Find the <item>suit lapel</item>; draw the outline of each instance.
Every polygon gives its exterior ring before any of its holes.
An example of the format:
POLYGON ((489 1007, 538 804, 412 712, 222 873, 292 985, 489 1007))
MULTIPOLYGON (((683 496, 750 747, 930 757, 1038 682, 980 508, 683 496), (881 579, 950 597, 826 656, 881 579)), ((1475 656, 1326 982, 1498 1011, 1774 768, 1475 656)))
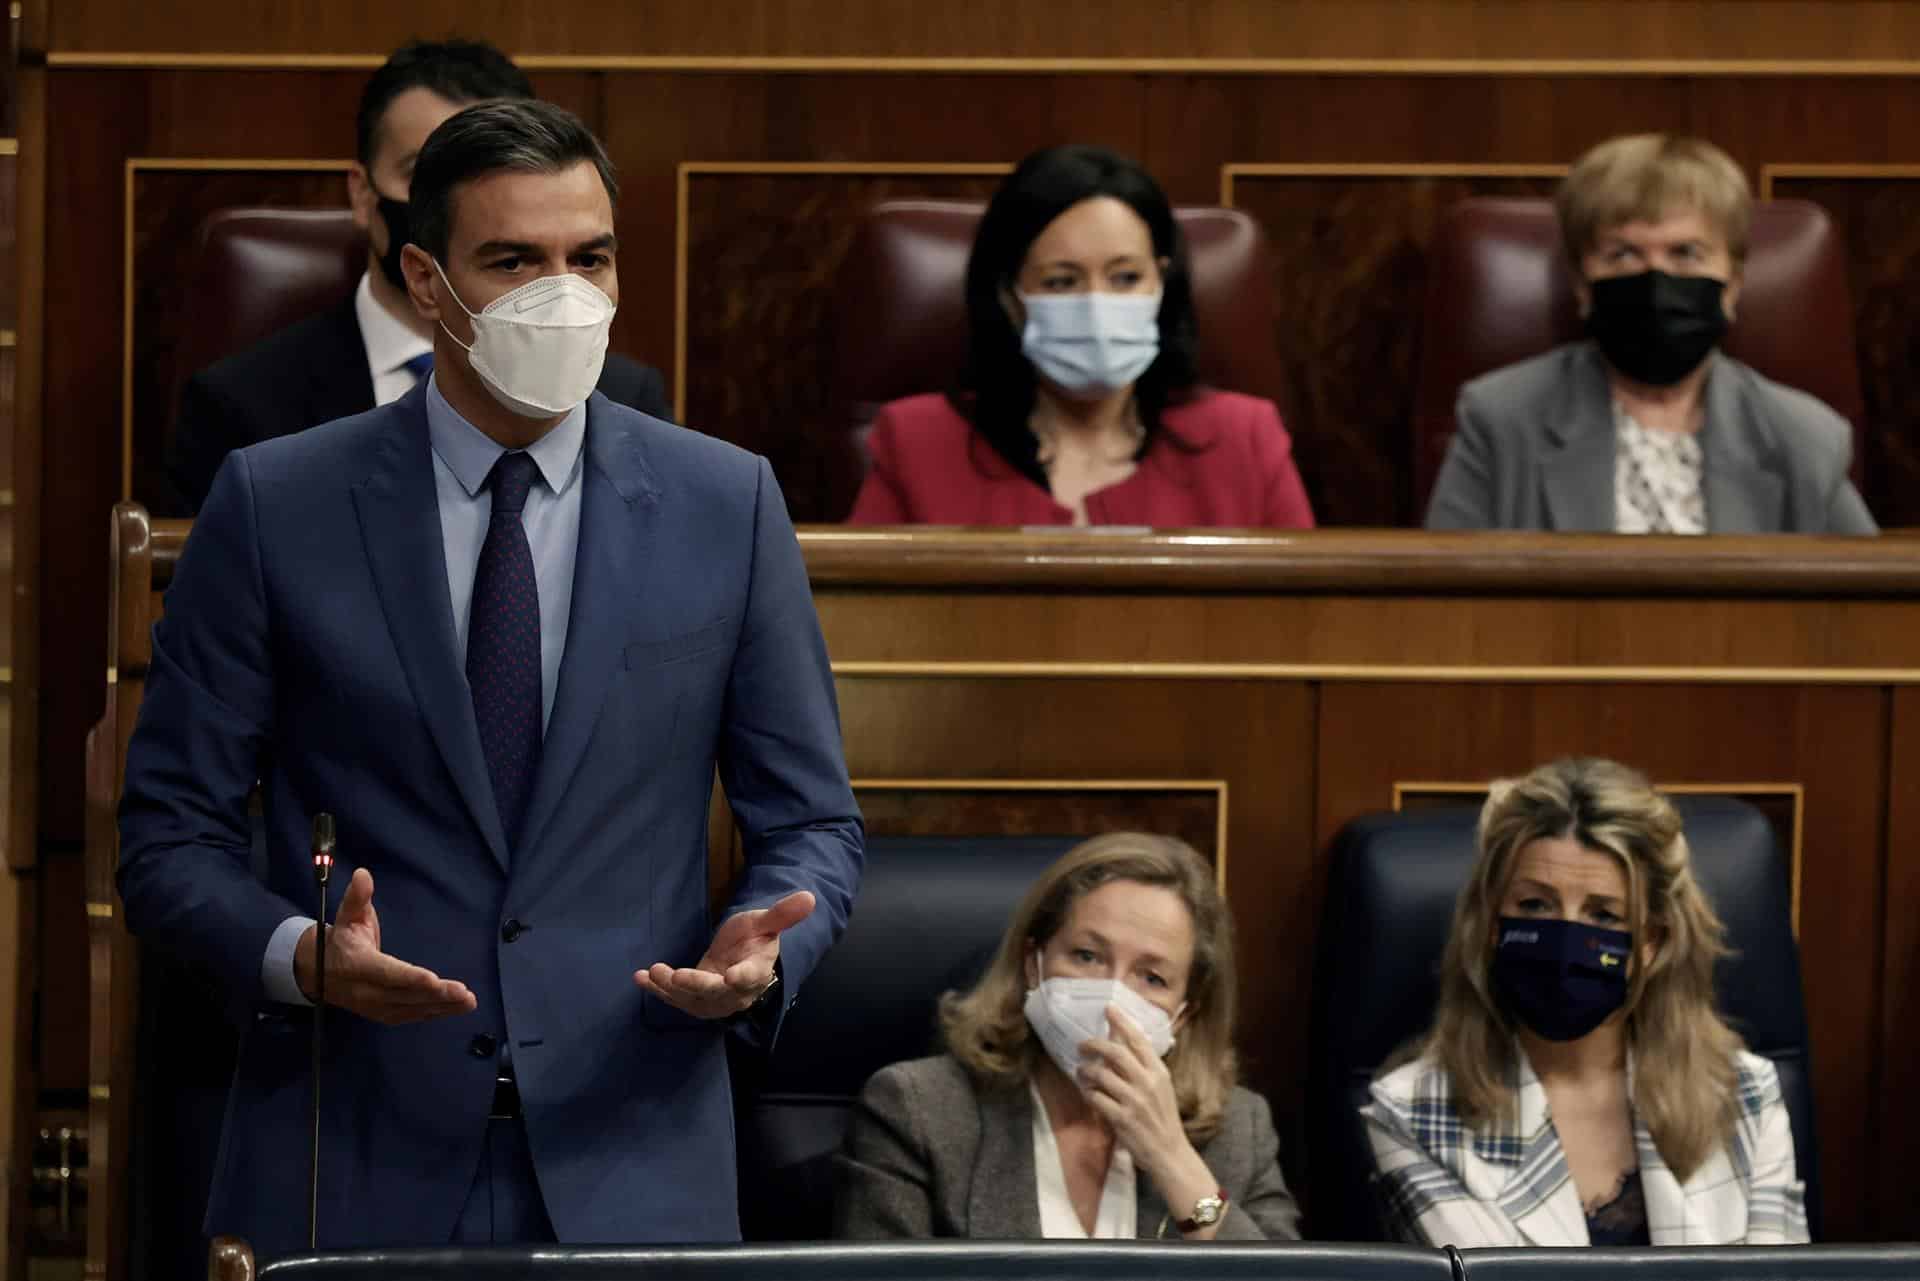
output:
POLYGON ((425 410, 423 387, 397 402, 398 423, 380 442, 374 466, 352 492, 368 563, 399 658, 411 689, 456 786, 503 871, 508 865, 508 851, 489 782, 467 682, 457 660, 445 556, 425 410))
POLYGON ((1650 1242, 1655 1246, 1736 1244, 1747 1237, 1747 1201, 1726 1146, 1718 1147, 1683 1184, 1664 1161, 1647 1130, 1636 1115, 1636 1142, 1643 1195, 1646 1203, 1650 1242))
POLYGON ((333 312, 324 331, 331 349, 315 353, 309 368, 307 395, 308 426, 314 426, 375 408, 375 394, 364 340, 351 294, 346 302, 333 312))
POLYGON ((1513 1166, 1499 1198, 1499 1207, 1530 1244, 1538 1246, 1585 1245, 1589 1243, 1584 1212, 1548 1111, 1545 1092, 1524 1053, 1516 1047, 1518 1116, 1517 1135, 1521 1136, 1519 1164, 1513 1166))
POLYGON ((1010 1090, 981 1092, 978 1097, 981 1139, 969 1190, 965 1236, 990 1239, 1035 1239, 1041 1236, 1034 1158, 1032 1098, 1027 1087, 1010 1090))
POLYGON ((653 596, 646 580, 652 571, 651 542, 658 492, 642 459, 639 442, 625 426, 611 420, 607 401, 597 394, 589 399, 579 527, 571 610, 555 696, 522 835, 521 850, 535 851, 578 769, 599 720, 608 687, 631 636, 633 603, 653 596))
POLYGON ((1704 423, 1700 435, 1705 503, 1709 532, 1733 534, 1775 532, 1785 527, 1783 508, 1784 487, 1780 476, 1764 465, 1765 439, 1736 378, 1724 359, 1716 357, 1706 385, 1704 423))
POLYGON ((1540 459, 1541 481, 1550 529, 1563 532, 1612 532, 1615 523, 1613 474, 1616 449, 1611 396, 1603 363, 1596 350, 1584 347, 1564 388, 1554 420, 1546 426, 1550 446, 1540 459))

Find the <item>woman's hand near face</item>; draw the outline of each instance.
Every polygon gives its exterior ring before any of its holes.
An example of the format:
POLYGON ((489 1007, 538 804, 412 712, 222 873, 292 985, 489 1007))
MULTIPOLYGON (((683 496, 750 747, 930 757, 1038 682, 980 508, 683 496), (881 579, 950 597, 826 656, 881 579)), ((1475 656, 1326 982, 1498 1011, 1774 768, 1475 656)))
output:
MULTIPOLYGON (((1135 1022, 1117 1006, 1108 1006, 1108 1023, 1114 1039, 1094 1039, 1083 1043, 1082 1052, 1094 1060, 1081 1070, 1080 1082, 1092 1107, 1106 1121, 1138 1167, 1153 1180, 1175 1221, 1187 1218, 1200 1198, 1216 1195, 1220 1186, 1185 1133, 1170 1073, 1135 1022)), ((1210 1239, 1219 1230, 1217 1223, 1188 1234, 1188 1239, 1210 1239)))

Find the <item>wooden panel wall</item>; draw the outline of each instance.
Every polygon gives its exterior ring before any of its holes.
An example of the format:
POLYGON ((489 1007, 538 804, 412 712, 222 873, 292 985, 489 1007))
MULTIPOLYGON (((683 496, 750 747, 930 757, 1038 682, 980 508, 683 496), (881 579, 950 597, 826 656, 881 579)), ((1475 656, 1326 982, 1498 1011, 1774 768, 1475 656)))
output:
POLYGON ((295 24, 270 6, 225 7, 192 0, 64 0, 54 8, 50 45, 56 61, 171 52, 184 58, 240 53, 366 59, 424 31, 472 30, 526 56, 568 58, 844 59, 850 62, 888 58, 1457 61, 1461 60, 1722 62, 1730 60, 1873 61, 1920 57, 1920 13, 1896 0, 1637 0, 1627 21, 1615 0, 1187 0, 1107 0, 1098 4, 1034 4, 1027 0, 981 0, 963 5, 900 4, 892 0, 739 0, 621 5, 575 0, 530 7, 515 0, 344 0, 304 8, 295 24))

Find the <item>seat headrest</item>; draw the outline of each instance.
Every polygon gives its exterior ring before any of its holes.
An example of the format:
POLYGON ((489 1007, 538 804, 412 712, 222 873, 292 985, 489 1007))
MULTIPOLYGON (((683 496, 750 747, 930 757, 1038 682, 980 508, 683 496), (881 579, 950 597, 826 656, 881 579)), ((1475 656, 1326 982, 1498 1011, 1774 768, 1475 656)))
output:
POLYGON ((766 1092, 852 1096, 882 1066, 934 1052, 938 998, 946 991, 969 987, 989 962, 1020 899, 1038 876, 1081 837, 877 837, 869 838, 860 896, 846 932, 805 983, 801 998, 787 1014, 761 1087, 766 1092))

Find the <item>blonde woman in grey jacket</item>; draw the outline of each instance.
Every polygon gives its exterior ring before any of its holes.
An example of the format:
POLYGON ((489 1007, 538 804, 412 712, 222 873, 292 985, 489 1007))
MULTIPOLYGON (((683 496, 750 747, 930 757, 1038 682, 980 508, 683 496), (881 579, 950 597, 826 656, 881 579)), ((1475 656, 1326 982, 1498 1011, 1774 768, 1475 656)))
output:
POLYGON ((1210 868, 1190 847, 1170 838, 1119 832, 1078 845, 1041 877, 1017 910, 988 973, 969 993, 949 993, 941 1005, 946 1054, 891 1066, 874 1075, 857 1103, 837 1166, 837 1234, 855 1238, 1032 1238, 1297 1239, 1298 1211, 1279 1170, 1277 1138, 1266 1101, 1236 1085, 1232 1039, 1235 991, 1231 924, 1210 868))

